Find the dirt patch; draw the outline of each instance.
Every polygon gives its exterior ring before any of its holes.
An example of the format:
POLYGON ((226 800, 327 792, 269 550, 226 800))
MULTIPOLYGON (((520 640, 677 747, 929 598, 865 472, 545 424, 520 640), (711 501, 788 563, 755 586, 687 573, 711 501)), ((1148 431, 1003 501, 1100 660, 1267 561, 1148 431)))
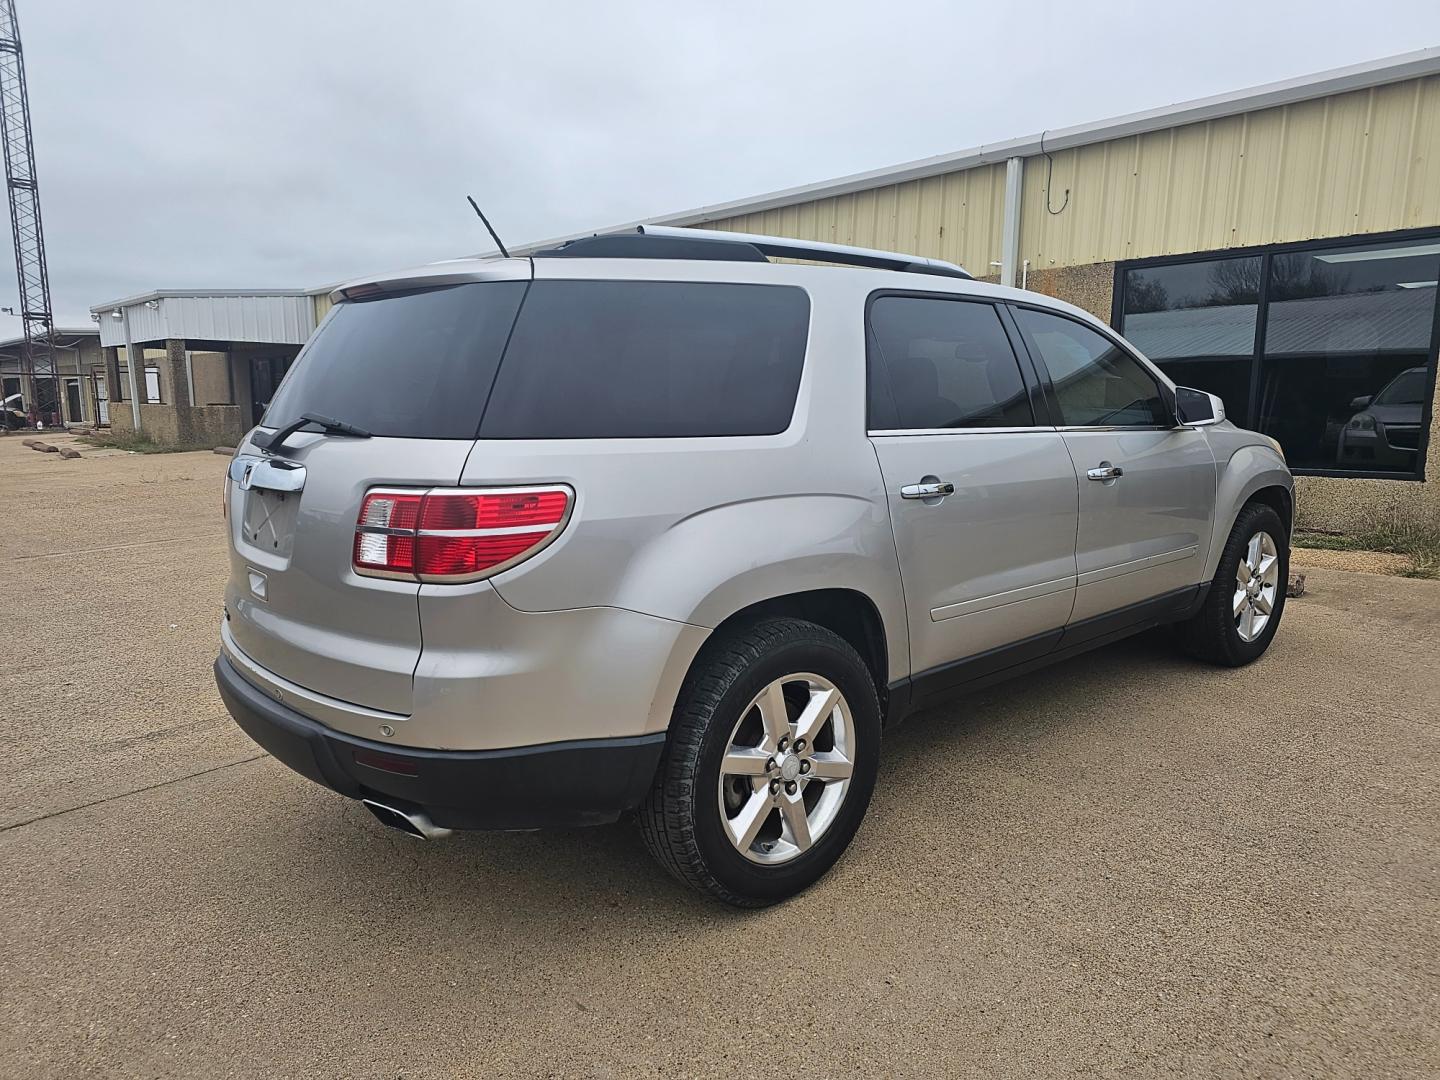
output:
POLYGON ((1296 546, 1291 551, 1291 566, 1297 568, 1320 568, 1379 574, 1406 574, 1414 570, 1415 564, 1409 556, 1381 552, 1322 549, 1296 546))

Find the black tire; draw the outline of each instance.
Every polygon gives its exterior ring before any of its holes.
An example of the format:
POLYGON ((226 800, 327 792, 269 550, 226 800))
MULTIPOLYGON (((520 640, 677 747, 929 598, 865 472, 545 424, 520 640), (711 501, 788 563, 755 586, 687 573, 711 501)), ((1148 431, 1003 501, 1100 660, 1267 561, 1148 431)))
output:
POLYGON ((638 816, 645 843, 657 860, 676 877, 700 891, 737 907, 764 907, 799 893, 823 876, 842 855, 858 829, 869 802, 878 769, 881 720, 875 683, 863 660, 845 640, 818 625, 792 618, 767 618, 708 643, 686 679, 672 716, 666 751, 652 789, 638 816), (832 823, 809 849, 781 865, 767 866, 750 861, 735 848, 726 833, 718 796, 721 762, 741 714, 767 684, 786 675, 805 672, 830 680, 849 705, 856 741, 850 785, 832 823))
POLYGON ((1251 503, 1242 508, 1228 537, 1205 601, 1198 613, 1179 627, 1178 638, 1182 648, 1192 656, 1222 666, 1239 667, 1257 660, 1268 648, 1279 626, 1284 608, 1288 581, 1289 535, 1284 523, 1273 507, 1260 503, 1251 503), (1276 543, 1279 566, 1279 579, 1268 623, 1254 640, 1246 642, 1239 633, 1233 607, 1239 566, 1251 538, 1261 531, 1269 533, 1276 543))

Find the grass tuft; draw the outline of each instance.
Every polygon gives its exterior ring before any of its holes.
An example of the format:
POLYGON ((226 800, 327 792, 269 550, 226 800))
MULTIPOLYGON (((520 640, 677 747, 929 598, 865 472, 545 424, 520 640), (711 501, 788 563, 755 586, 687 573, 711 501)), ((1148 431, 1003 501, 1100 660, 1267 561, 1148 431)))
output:
POLYGON ((1440 578, 1440 527, 1397 517, 1376 518, 1361 529, 1347 533, 1336 533, 1298 528, 1292 539, 1296 546, 1321 549, 1348 551, 1372 551, 1406 556, 1413 562, 1413 568, 1399 572, 1399 576, 1433 579, 1440 578))
POLYGON ((96 448, 110 448, 143 454, 159 454, 193 452, 213 449, 208 445, 179 445, 164 443, 157 443, 143 436, 123 435, 118 436, 98 434, 77 437, 77 441, 96 448))

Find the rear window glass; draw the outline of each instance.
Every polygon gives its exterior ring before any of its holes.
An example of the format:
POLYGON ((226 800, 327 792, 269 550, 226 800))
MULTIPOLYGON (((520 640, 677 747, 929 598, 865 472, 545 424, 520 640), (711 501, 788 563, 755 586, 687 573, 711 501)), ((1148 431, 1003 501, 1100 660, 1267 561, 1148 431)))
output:
POLYGON ((721 283, 606 281, 543 281, 534 283, 523 306, 484 417, 480 437, 534 439, 774 435, 789 427, 801 378, 809 320, 809 299, 796 287, 721 283))
POLYGON ((291 424, 304 413, 318 413, 364 429, 376 436, 473 440, 499 360, 526 287, 524 281, 476 283, 341 303, 313 339, 280 387, 265 414, 264 426, 276 428, 291 424))

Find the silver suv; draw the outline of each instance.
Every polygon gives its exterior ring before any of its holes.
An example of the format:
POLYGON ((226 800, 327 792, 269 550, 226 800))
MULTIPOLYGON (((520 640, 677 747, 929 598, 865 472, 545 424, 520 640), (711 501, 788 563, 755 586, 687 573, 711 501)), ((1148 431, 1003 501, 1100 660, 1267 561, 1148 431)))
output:
POLYGON ((737 234, 652 228, 584 239, 525 258, 457 261, 347 285, 230 466, 225 491, 232 561, 215 675, 237 722, 273 756, 413 835, 603 823, 635 811, 648 847, 679 878, 733 905, 759 906, 793 895, 826 873, 856 834, 876 781, 882 731, 916 709, 1166 623, 1189 652, 1225 666, 1255 661, 1274 637, 1284 604, 1293 483, 1277 443, 1226 423, 1218 398, 1177 387, 1104 324, 1062 301, 971 280, 960 267, 910 256, 737 234))

